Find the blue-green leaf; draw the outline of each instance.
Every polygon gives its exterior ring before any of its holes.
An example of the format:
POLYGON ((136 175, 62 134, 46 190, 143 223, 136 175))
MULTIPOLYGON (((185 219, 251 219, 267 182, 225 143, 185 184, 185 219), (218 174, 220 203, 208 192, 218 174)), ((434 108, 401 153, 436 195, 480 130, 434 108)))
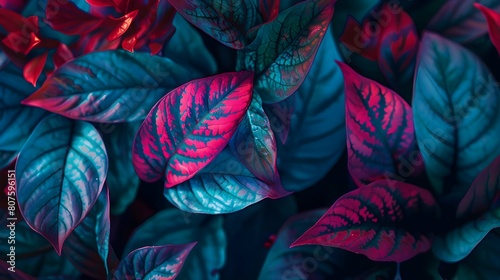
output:
POLYGON ((74 121, 55 115, 48 117, 41 121, 21 150, 16 166, 17 186, 17 196, 19 208, 28 224, 50 241, 59 255, 65 240, 82 221, 96 201, 104 183, 108 167, 106 151, 101 137, 95 128, 89 123, 78 121, 74 121))
POLYGON ((500 91, 492 74, 484 64, 472 53, 459 45, 432 33, 425 33, 422 39, 417 64, 413 103, 416 136, 418 141, 418 145, 423 157, 428 176, 437 194, 443 195, 445 200, 454 206, 465 193, 473 180, 500 152, 500 91))
POLYGON ((289 138, 284 145, 278 144, 278 168, 284 188, 290 191, 300 191, 318 182, 333 166, 338 160, 344 151, 346 142, 344 90, 343 75, 335 61, 340 60, 340 56, 334 42, 333 35, 329 30, 325 36, 309 72, 303 83, 295 94, 295 111, 290 119, 291 123, 289 138))
POLYGON ((167 93, 178 86, 202 75, 195 71, 166 58, 139 52, 132 53, 121 50, 95 52, 80 57, 65 64, 53 72, 39 89, 33 94, 23 101, 24 104, 42 108, 69 118, 99 122, 126 122, 144 119, 147 114, 156 102, 167 93))
POLYGON ((223 228, 223 220, 222 216, 205 215, 188 213, 177 209, 167 209, 158 213, 139 226, 128 242, 124 250, 124 255, 138 248, 145 246, 158 246, 170 244, 183 244, 196 241, 198 242, 187 258, 182 270, 176 280, 186 279, 219 279, 217 271, 223 268, 226 258, 226 235, 223 228))

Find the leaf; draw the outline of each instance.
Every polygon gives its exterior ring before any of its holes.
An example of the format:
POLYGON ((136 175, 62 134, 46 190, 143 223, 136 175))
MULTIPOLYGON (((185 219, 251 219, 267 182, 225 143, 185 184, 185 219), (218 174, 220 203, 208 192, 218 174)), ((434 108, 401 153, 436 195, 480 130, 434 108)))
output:
POLYGON ((48 114, 45 111, 40 109, 27 107, 20 104, 22 100, 31 94, 34 90, 33 86, 26 82, 23 77, 21 71, 12 64, 10 64, 0 72, 0 149, 6 151, 11 151, 16 152, 20 150, 37 124, 48 114))
MULTIPOLYGON (((380 36, 378 63, 382 73, 393 88, 409 102, 411 102, 411 88, 407 89, 412 83, 414 72, 419 40, 415 24, 410 16, 403 11, 393 16, 388 26, 384 28, 380 36)), ((390 11, 390 8, 386 8, 382 11, 390 11)), ((389 6, 389 3, 383 6, 389 6)))
POLYGON ((257 279, 260 270, 275 236, 284 222, 291 216, 296 214, 298 210, 294 196, 288 196, 283 198, 274 200, 264 200, 248 207, 238 212, 229 214, 225 216, 224 228, 227 234, 228 241, 227 250, 227 261, 221 273, 221 279, 237 279, 244 274, 246 279, 257 279))
MULTIPOLYGON (((59 256, 53 249, 50 243, 43 237, 31 229, 25 221, 18 218, 15 225, 15 267, 16 273, 9 273, 12 275, 21 275, 20 270, 25 273, 37 277, 36 279, 40 279, 47 278, 54 275, 65 275, 76 280, 81 274, 67 259, 59 256)), ((11 260, 7 255, 10 251, 10 247, 14 244, 8 244, 10 234, 10 230, 7 226, 10 221, 3 217, 0 226, 0 239, 7 241, 0 243, 0 252, 2 252, 2 260, 7 261, 11 260)), ((27 278, 19 278, 24 280, 27 278)))
POLYGON ((195 246, 186 259, 183 269, 177 277, 176 280, 187 279, 219 279, 218 274, 213 272, 221 270, 224 265, 226 258, 226 249, 227 245, 226 234, 223 229, 223 217, 219 216, 205 215, 200 215, 184 212, 174 208, 163 210, 153 216, 136 229, 134 233, 127 243, 124 250, 124 255, 137 248, 148 245, 155 246, 159 246, 169 244, 183 244, 191 242, 198 241, 197 246, 195 246))
POLYGON ((0 263, 0 275, 2 279, 17 280, 33 280, 37 279, 23 272, 18 269, 16 269, 16 267, 6 263, 5 261, 1 260, 0 263))
POLYGON ((458 264, 458 268, 455 275, 455 279, 479 280, 488 279, 496 279, 500 278, 500 272, 497 261, 498 255, 498 249, 500 233, 498 229, 496 229, 489 233, 477 247, 462 261, 458 264))
POLYGON ((500 32, 498 31, 500 28, 500 4, 498 10, 496 11, 488 8, 478 3, 474 3, 474 7, 480 10, 486 18, 488 26, 489 34, 491 41, 499 53, 500 55, 500 32))
POLYGON ((218 71, 216 61, 205 45, 202 38, 196 29, 194 28, 181 16, 177 14, 174 18, 173 24, 177 30, 183 30, 175 33, 168 43, 163 46, 163 56, 170 58, 173 61, 178 64, 184 65, 197 72, 202 73, 206 76, 211 75, 215 75, 218 71))
POLYGON ((40 122, 20 152, 16 166, 17 186, 17 197, 20 210, 30 227, 45 237, 52 245, 60 256, 64 241, 83 220, 97 199, 104 183, 108 167, 106 151, 101 137, 94 127, 88 123, 71 121, 60 116, 49 116, 40 122))
POLYGON ((281 144, 286 143, 289 134, 292 118, 294 117, 296 100, 297 95, 293 94, 290 97, 280 102, 272 104, 264 104, 263 109, 269 120, 270 126, 274 134, 280 140, 281 144))
POLYGON ((458 2, 451 0, 447 0, 440 9, 429 22, 426 29, 440 34, 444 37, 460 44, 466 43, 485 35, 488 31, 487 21, 486 20, 479 10, 474 8, 474 3, 478 3, 488 7, 500 13, 500 2, 493 0, 466 0, 458 2))
POLYGON ((440 236, 434 241, 433 248, 434 253, 442 260, 448 262, 456 262, 461 260, 471 253, 474 248, 482 241, 490 231, 500 226, 500 157, 497 157, 493 162, 476 177, 468 191, 459 203, 456 216, 460 221, 465 219, 465 223, 447 233, 443 236, 440 236))
POLYGON ((189 253, 196 244, 196 242, 192 243, 179 245, 172 245, 145 247, 133 251, 122 260, 114 275, 114 279, 164 279, 166 280, 175 279, 180 272, 185 261, 189 253))
POLYGON ((110 218, 109 192, 107 188, 104 188, 98 198, 94 205, 80 225, 76 227, 74 231, 68 237, 63 250, 64 256, 69 259, 78 270, 87 275, 97 278, 102 278, 109 275, 109 271, 115 268, 119 261, 114 254, 109 243, 110 235, 110 218))
POLYGON ((175 87, 198 76, 199 74, 168 59, 139 52, 131 53, 121 50, 95 52, 80 57, 65 64, 54 71, 37 91, 22 102, 23 104, 42 108, 69 118, 99 122, 121 122, 142 120, 157 101, 175 87))
POLYGON ((174 205, 185 212, 212 214, 218 214, 235 212, 266 198, 276 199, 291 194, 279 186, 270 186, 255 177, 239 160, 227 147, 208 165, 192 178, 177 186, 172 188, 164 188, 164 196, 174 205))
POLYGON ((431 33, 424 33, 422 40, 417 65, 413 103, 415 130, 420 150, 422 154, 428 176, 435 191, 453 204, 458 202, 479 172, 485 168, 499 153, 500 140, 497 136, 500 129, 500 91, 493 76, 486 66, 473 54, 464 48, 448 40, 431 33))
POLYGON ((18 152, 0 150, 0 170, 4 169, 5 168, 11 164, 14 161, 18 154, 18 152))
POLYGON ((402 178, 414 177, 422 173, 423 165, 417 147, 413 122, 413 114, 411 108, 401 97, 391 90, 377 83, 358 74, 346 64, 339 63, 345 79, 347 140, 348 162, 348 169, 357 186, 361 187, 383 177, 402 178))
POLYGON ((326 211, 326 209, 319 209, 302 213, 294 216, 287 220, 285 224, 281 227, 274 243, 270 250, 260 273, 259 279, 281 279, 281 277, 288 277, 285 279, 349 279, 348 275, 358 274, 362 271, 368 270, 368 266, 373 265, 368 260, 340 249, 323 246, 301 246, 290 248, 290 244, 300 236, 300 234, 313 225, 326 211), (351 265, 356 262, 355 266, 351 265))
POLYGON ((139 178, 135 172, 132 162, 132 150, 134 138, 142 122, 130 122, 121 124, 113 124, 108 127, 103 124, 99 126, 109 159, 109 168, 106 180, 110 191, 110 210, 112 215, 120 215, 124 213, 128 207, 134 200, 136 196, 140 182, 139 178))
POLYGON ((304 80, 310 68, 333 14, 333 7, 334 1, 326 0, 306 0, 282 12, 272 21, 263 25, 259 29, 255 39, 246 52, 245 69, 255 70, 255 92, 261 96, 264 103, 274 103, 284 100, 296 91, 304 80))
POLYGON ((165 176, 165 187, 170 188, 192 178, 198 171, 207 165, 221 152, 235 132, 249 106, 252 95, 252 83, 253 73, 249 71, 227 73, 191 81, 170 92, 155 105, 141 126, 134 141, 133 152, 133 162, 136 172, 143 181, 154 182, 165 176))
POLYGON ((280 185, 280 180, 276 165, 277 153, 276 140, 272 131, 269 120, 262 106, 262 100, 258 94, 254 94, 252 100, 244 118, 229 143, 232 151, 238 158, 257 178, 270 185, 280 185))
POLYGON ((247 43, 245 35, 245 25, 249 16, 257 11, 253 6, 248 6, 255 3, 252 1, 242 1, 226 0, 222 1, 178 0, 168 0, 174 6, 178 13, 194 25, 202 30, 210 36, 224 45, 234 49, 241 49, 245 47, 247 43))
POLYGON ((402 262, 430 249, 433 235, 432 231, 436 225, 432 223, 437 221, 439 209, 435 200, 428 191, 406 183, 395 181, 391 182, 384 180, 379 180, 364 187, 351 191, 338 199, 318 222, 293 243, 291 247, 302 245, 312 245, 316 244, 341 248, 355 253, 362 254, 375 261, 389 261, 402 262))
POLYGON ((291 128, 288 142, 283 145, 278 145, 278 168, 284 188, 291 191, 300 191, 315 184, 329 171, 338 160, 344 151, 346 138, 345 131, 345 109, 343 79, 340 69, 333 61, 341 60, 332 35, 329 29, 323 40, 310 70, 303 83, 294 95, 295 101, 292 105, 295 109, 293 116, 289 118, 291 128))

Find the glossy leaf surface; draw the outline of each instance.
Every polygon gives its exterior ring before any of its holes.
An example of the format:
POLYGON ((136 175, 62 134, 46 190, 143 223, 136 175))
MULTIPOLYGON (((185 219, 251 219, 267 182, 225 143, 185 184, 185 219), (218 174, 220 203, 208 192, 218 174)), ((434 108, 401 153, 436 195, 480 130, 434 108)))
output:
POLYGON ((216 216, 187 213, 177 209, 166 209, 156 214, 137 228, 135 232, 129 240, 124 250, 124 256, 133 250, 145 246, 158 246, 170 244, 183 244, 196 241, 198 242, 186 259, 183 269, 176 279, 205 279, 210 280, 219 278, 218 273, 213 273, 221 270, 225 263, 226 259, 226 251, 227 245, 226 234, 223 228, 223 220, 222 216, 216 216))
POLYGON ((190 244, 176 245, 171 245, 144 247, 133 251, 124 258, 115 272, 113 279, 158 279, 171 280, 175 279, 180 272, 188 255, 196 244, 197 243, 188 243, 190 244))
POLYGON ((99 122, 122 122, 142 120, 157 101, 171 90, 183 83, 199 76, 195 71, 186 68, 168 59, 140 52, 134 53, 118 50, 113 51, 97 52, 82 56, 62 66, 53 72, 41 87, 27 99, 23 100, 23 104, 42 108, 69 118, 99 122))
POLYGON ((51 242, 57 253, 61 253, 63 243, 75 228, 80 224, 96 201, 104 183, 108 167, 106 151, 101 137, 92 125, 84 122, 75 122, 60 116, 49 116, 40 123, 30 137, 21 151, 16 166, 17 188, 17 196, 20 210, 29 225, 51 242))
POLYGON ((300 245, 312 245, 316 244, 341 248, 355 253, 362 254, 375 261, 389 261, 402 262, 430 249, 432 238, 433 223, 438 218, 439 210, 435 200, 428 191, 406 183, 393 181, 380 180, 341 196, 316 223, 291 245, 292 247, 300 245))
POLYGON ((397 93, 372 80, 366 78, 358 74, 346 64, 339 63, 344 75, 346 102, 346 116, 348 163, 348 170, 359 188, 383 177, 406 177, 419 175, 423 167, 421 160, 420 165, 410 166, 403 165, 415 154, 419 155, 414 130, 412 109, 397 93))
POLYGON ((296 91, 304 80, 310 68, 333 14, 333 1, 327 0, 306 0, 282 12, 272 21, 261 26, 257 33, 256 38, 248 48, 245 61, 245 68, 256 72, 255 91, 261 96, 264 103, 274 103, 284 100, 296 91))
POLYGON ((165 187, 170 188, 192 178, 198 171, 210 163, 222 150, 227 144, 242 120, 250 104, 252 96, 252 83, 253 73, 249 71, 227 73, 192 81, 181 86, 169 93, 155 105, 141 126, 134 141, 133 154, 133 161, 136 172, 143 181, 154 182, 165 176, 165 187))
POLYGON ((416 73, 413 104, 415 127, 419 147, 424 160, 428 177, 437 193, 448 196, 453 204, 457 204, 477 175, 499 154, 500 138, 496 136, 500 131, 500 91, 492 74, 484 64, 471 52, 456 44, 435 34, 425 33, 422 39, 416 73))

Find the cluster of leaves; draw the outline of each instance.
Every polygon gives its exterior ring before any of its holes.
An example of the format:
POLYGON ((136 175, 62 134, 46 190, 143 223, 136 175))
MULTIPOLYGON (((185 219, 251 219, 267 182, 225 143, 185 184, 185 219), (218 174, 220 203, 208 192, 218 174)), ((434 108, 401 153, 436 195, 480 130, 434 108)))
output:
POLYGON ((95 279, 422 279, 495 279, 500 277, 494 253, 499 244, 500 201, 500 88, 496 82, 500 77, 500 2, 494 0, 384 1, 310 0, 296 1, 248 0, 201 1, 197 0, 0 0, 0 167, 3 183, 15 167, 16 191, 6 185, 2 198, 0 238, 7 240, 11 234, 8 217, 16 219, 15 251, 6 243, 1 244, 0 276, 8 279, 74 279, 80 276, 95 279), (16 196, 16 207, 7 207, 7 196, 16 196))

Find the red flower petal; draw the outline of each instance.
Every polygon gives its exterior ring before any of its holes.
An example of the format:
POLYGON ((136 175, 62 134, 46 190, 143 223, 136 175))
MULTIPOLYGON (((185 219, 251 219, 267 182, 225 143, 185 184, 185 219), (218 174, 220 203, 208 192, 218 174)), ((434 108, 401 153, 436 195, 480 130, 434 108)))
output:
POLYGON ((20 30, 15 32, 9 33, 2 41, 3 44, 15 52, 24 53, 22 54, 26 55, 36 46, 42 41, 32 32, 28 35, 31 37, 26 37, 26 34, 20 30))
POLYGON ((65 34, 72 35, 78 35, 90 32, 100 26, 104 19, 89 14, 81 10, 72 2, 62 3, 58 3, 61 1, 55 0, 48 0, 46 11, 46 21, 50 27, 65 34), (51 7, 59 7, 56 9, 51 7))
POLYGON ((46 62, 48 56, 48 52, 46 52, 41 55, 36 57, 27 63, 23 70, 23 74, 24 78, 34 86, 36 87, 36 83, 43 69, 46 62))
POLYGON ((474 3, 474 6, 482 12, 486 18, 488 23, 489 33, 490 38, 493 44, 499 53, 500 55, 500 14, 491 9, 488 8, 478 3, 474 3))
POLYGON ((107 41, 112 41, 118 38, 124 34, 129 28, 132 22, 137 15, 139 11, 135 10, 119 18, 116 18, 110 17, 105 21, 103 25, 107 26, 108 28, 112 28, 112 29, 111 33, 107 36, 107 41))

